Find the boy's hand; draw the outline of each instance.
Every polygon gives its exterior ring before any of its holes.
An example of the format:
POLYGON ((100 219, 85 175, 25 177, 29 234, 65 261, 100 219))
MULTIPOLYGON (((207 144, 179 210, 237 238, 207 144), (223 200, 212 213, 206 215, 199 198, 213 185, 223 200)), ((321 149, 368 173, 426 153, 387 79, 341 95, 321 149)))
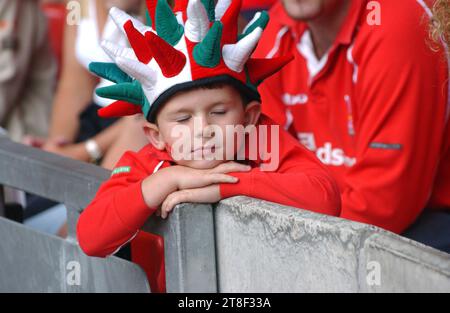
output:
POLYGON ((212 169, 206 170, 201 170, 180 166, 176 167, 175 172, 178 182, 178 190, 168 195, 156 213, 157 216, 161 216, 164 220, 175 206, 182 203, 215 203, 220 201, 221 197, 219 184, 224 183, 237 183, 238 179, 232 176, 226 174, 234 172, 247 172, 251 170, 251 166, 244 165, 234 162, 227 162, 229 163, 224 163, 212 169))
MULTIPOLYGON (((252 167, 233 162, 229 162, 220 165, 212 169, 204 170, 194 169, 182 166, 173 166, 165 168, 146 178, 142 183, 141 187, 144 201, 149 208, 155 208, 160 207, 163 202, 173 193, 178 191, 196 189, 216 185, 223 183, 237 183, 238 179, 230 175, 226 175, 226 173, 237 172, 243 172, 250 171, 252 167)), ((205 193, 197 191, 194 198, 199 198, 204 199, 205 193)), ((205 200, 213 200, 218 198, 218 188, 216 193, 209 195, 212 197, 205 200)), ((213 190, 209 189, 210 193, 213 190)), ((212 202, 220 201, 218 200, 212 202)))
POLYGON ((165 200, 159 209, 157 210, 156 215, 162 217, 160 218, 166 219, 175 206, 182 203, 215 203, 221 201, 220 189, 218 184, 201 188, 181 190, 175 192, 169 195, 165 200))
POLYGON ((227 162, 229 163, 224 163, 212 169, 205 170, 201 170, 180 166, 173 167, 174 174, 178 190, 193 189, 200 188, 216 184, 225 183, 237 183, 239 179, 226 174, 234 172, 247 172, 251 170, 250 166, 245 165, 234 162, 227 162))

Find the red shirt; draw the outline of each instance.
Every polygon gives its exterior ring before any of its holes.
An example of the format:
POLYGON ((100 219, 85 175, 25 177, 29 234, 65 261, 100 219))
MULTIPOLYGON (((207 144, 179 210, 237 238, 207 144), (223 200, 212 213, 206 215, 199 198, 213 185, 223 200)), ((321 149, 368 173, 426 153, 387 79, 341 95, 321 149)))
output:
MULTIPOLYGON (((90 256, 105 257, 114 253, 122 246, 134 238, 149 217, 155 212, 157 208, 150 208, 145 204, 141 189, 141 184, 144 179, 161 168, 171 166, 174 162, 167 152, 162 152, 156 149, 151 145, 147 145, 139 153, 127 152, 118 163, 111 178, 101 186, 95 198, 80 216, 77 227, 77 236, 82 250, 90 256)), ((258 159, 249 162, 253 169, 249 172, 229 174, 239 178, 239 182, 235 184, 220 184, 220 191, 223 198, 241 195, 257 198, 269 201, 331 215, 339 215, 340 209, 340 198, 337 186, 325 167, 319 162, 311 152, 306 149, 284 130, 273 123, 269 118, 262 116, 260 120, 260 125, 267 125, 267 134, 268 152, 271 152, 271 131, 273 127, 279 128, 279 137, 275 139, 279 142, 279 165, 275 172, 263 171, 259 167, 271 161, 258 159)), ((247 140, 246 156, 252 160, 249 153, 247 140)), ((262 136, 258 127, 257 135, 262 136)))
POLYGON ((374 225, 399 233, 411 225, 425 207, 450 208, 450 158, 448 116, 448 69, 446 57, 442 49, 438 52, 432 51, 429 36, 429 12, 423 1, 401 0, 379 0, 381 25, 373 25, 373 7, 368 6, 369 1, 353 0, 347 17, 326 57, 321 60, 316 59, 307 24, 289 19, 281 4, 274 5, 270 13, 271 19, 254 57, 270 57, 293 52, 297 58, 262 85, 263 111, 286 129, 309 149, 313 151, 330 170, 338 182, 342 199, 341 217, 374 225))

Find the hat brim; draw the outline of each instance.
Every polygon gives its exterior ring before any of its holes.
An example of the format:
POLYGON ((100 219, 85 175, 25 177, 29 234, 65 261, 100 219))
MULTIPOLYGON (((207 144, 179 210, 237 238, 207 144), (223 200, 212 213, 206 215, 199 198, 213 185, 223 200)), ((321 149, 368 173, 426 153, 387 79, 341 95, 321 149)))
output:
POLYGON ((228 75, 219 75, 217 76, 209 77, 180 84, 178 84, 170 88, 163 93, 154 101, 148 114, 146 117, 149 122, 154 123, 156 120, 157 115, 159 111, 168 100, 176 94, 180 92, 197 88, 202 86, 214 84, 228 84, 234 87, 245 95, 249 101, 261 101, 261 97, 257 90, 252 88, 233 77, 228 75))

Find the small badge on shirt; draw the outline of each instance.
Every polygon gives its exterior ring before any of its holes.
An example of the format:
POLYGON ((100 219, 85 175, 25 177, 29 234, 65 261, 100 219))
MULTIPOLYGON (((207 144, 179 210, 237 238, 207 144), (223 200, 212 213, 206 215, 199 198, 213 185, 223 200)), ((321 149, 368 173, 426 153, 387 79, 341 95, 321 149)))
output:
POLYGON ((391 144, 385 143, 373 142, 371 143, 370 143, 369 147, 373 149, 390 150, 402 150, 403 146, 404 145, 398 144, 391 144))
POLYGON ((128 173, 132 172, 131 171, 131 167, 129 166, 125 166, 123 167, 119 167, 114 169, 112 172, 111 176, 119 174, 128 173))

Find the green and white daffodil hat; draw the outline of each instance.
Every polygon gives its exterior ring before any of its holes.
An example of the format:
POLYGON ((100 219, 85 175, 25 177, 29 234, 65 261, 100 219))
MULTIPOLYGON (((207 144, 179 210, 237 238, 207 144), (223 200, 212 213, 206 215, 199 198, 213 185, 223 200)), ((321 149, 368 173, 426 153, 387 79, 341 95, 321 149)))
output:
POLYGON ((269 20, 267 12, 258 12, 242 33, 238 35, 238 21, 242 0, 219 0, 215 6, 215 0, 176 0, 173 10, 165 0, 147 0, 147 26, 135 18, 116 8, 110 9, 110 15, 116 24, 128 38, 131 48, 121 46, 109 41, 103 41, 101 45, 113 62, 109 63, 90 63, 90 70, 99 76, 115 83, 115 85, 96 89, 96 93, 101 97, 117 100, 99 111, 100 117, 119 117, 143 113, 147 120, 154 121, 158 110, 164 102, 177 92, 206 84, 217 83, 228 83, 236 87, 251 100, 261 100, 257 88, 262 81, 278 71, 293 59, 292 54, 270 59, 256 59, 251 57, 269 20))

